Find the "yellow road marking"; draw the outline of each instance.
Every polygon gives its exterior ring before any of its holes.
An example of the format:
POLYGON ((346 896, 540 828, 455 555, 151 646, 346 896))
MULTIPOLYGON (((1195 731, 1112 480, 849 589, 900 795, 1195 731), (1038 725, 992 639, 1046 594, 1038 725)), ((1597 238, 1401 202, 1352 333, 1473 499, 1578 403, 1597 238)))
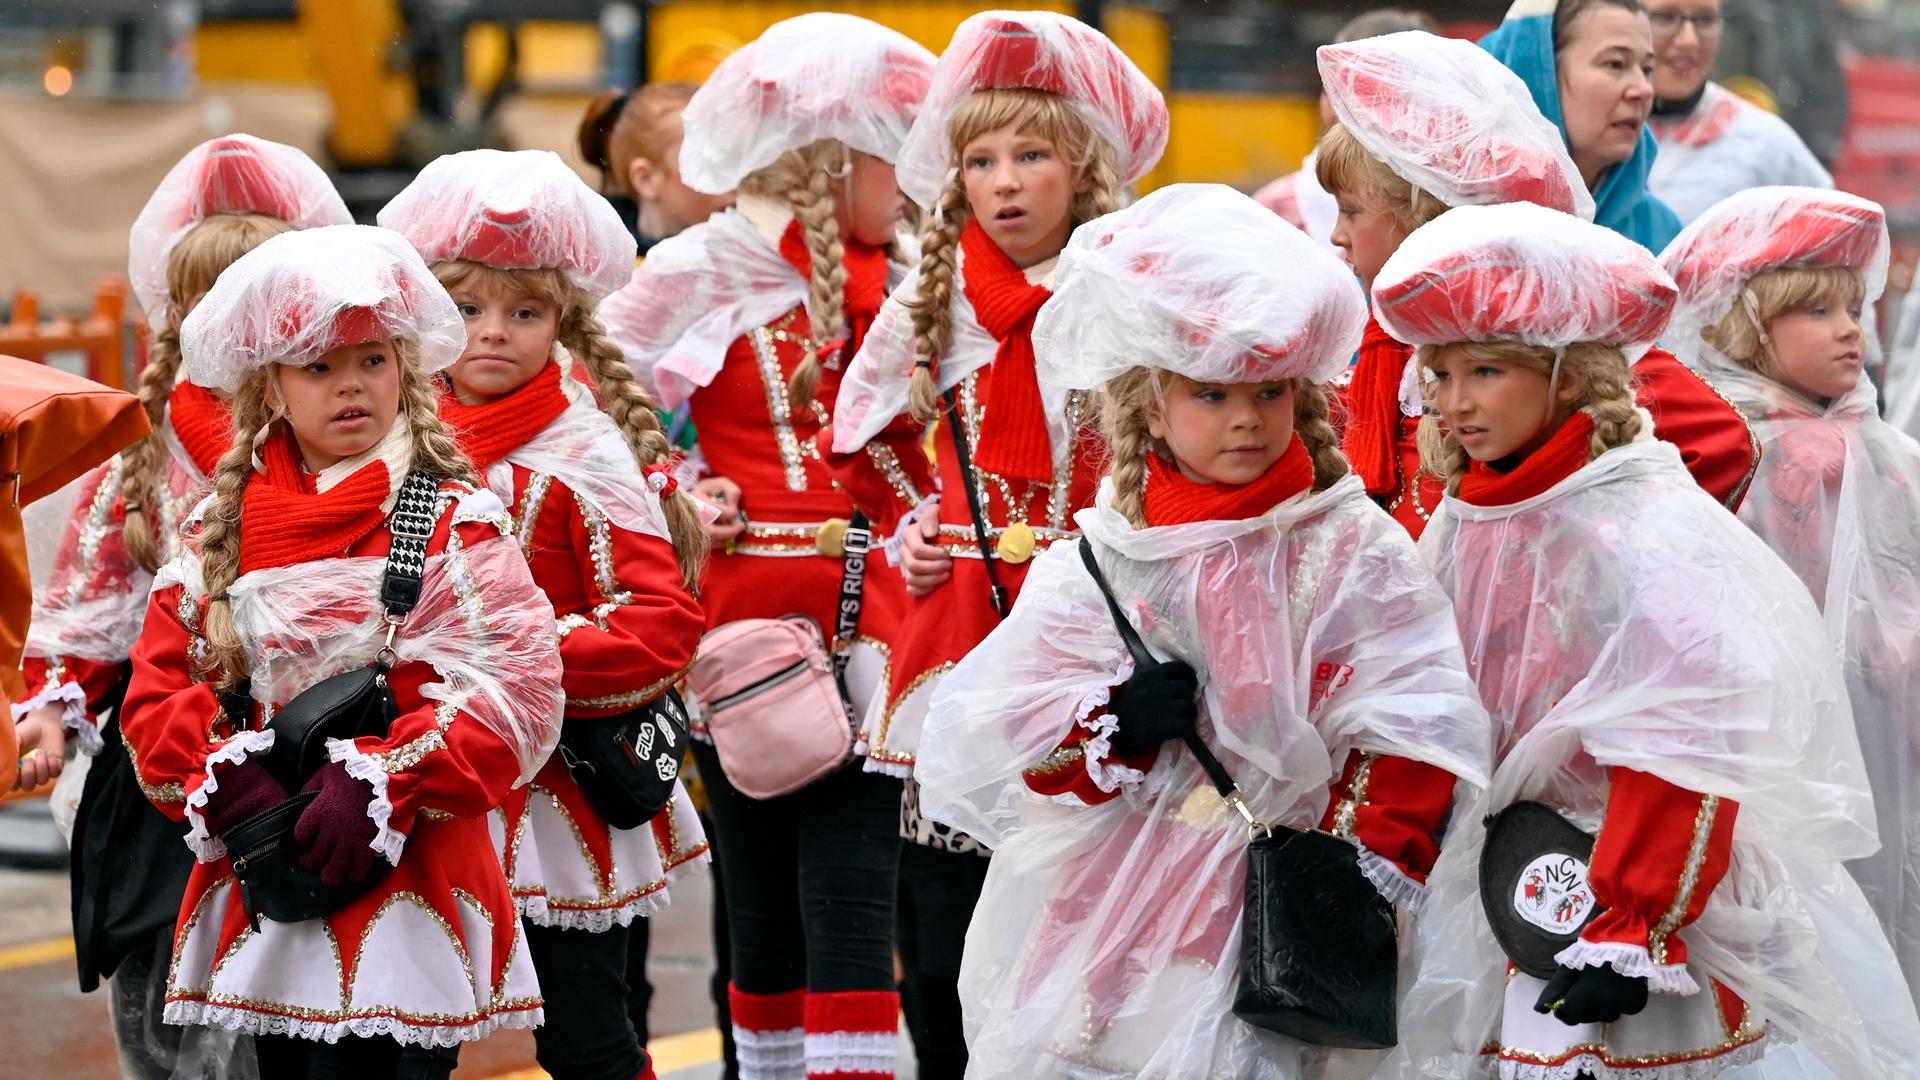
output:
POLYGON ((34 966, 71 958, 75 955, 75 945, 71 936, 0 949, 0 971, 34 966))
MULTIPOLYGON (((664 1077, 673 1072, 718 1062, 722 1059, 723 1045, 720 1033, 715 1027, 652 1040, 648 1047, 656 1073, 664 1077)), ((538 1068, 493 1075, 486 1080, 547 1080, 549 1074, 538 1068)))

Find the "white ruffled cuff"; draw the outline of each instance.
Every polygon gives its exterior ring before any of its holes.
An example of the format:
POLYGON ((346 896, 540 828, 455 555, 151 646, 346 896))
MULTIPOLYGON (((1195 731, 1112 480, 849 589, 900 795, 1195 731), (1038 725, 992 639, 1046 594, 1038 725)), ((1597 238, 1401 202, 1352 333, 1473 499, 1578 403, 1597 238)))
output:
POLYGON ((85 691, 78 682, 67 680, 56 684, 50 684, 28 699, 11 704, 12 719, 17 726, 30 712, 47 705, 57 703, 62 706, 61 723, 63 728, 76 742, 78 751, 90 755, 96 754, 103 747, 103 740, 94 717, 88 712, 85 691))
POLYGON ((368 815, 377 827, 376 837, 370 846, 384 857, 390 865, 398 866, 406 841, 406 835, 391 828, 389 824, 393 809, 388 793, 389 775, 379 763, 364 753, 351 740, 329 739, 327 743, 330 762, 344 762, 349 776, 366 782, 373 788, 374 796, 368 807, 368 815))
POLYGON ((210 796, 219 789, 216 766, 241 763, 253 755, 268 751, 274 745, 274 733, 270 730, 240 732, 209 754, 205 762, 205 777, 202 783, 186 796, 185 815, 191 829, 184 840, 199 861, 209 863, 218 861, 226 855, 224 843, 209 832, 203 815, 210 796))
POLYGON ((925 496, 909 511, 901 517, 892 533, 882 546, 889 564, 899 568, 903 563, 904 538, 908 529, 916 526, 919 521, 929 514, 936 513, 940 504, 940 495, 936 493, 925 496))
POLYGON ((1426 887, 1408 875, 1394 862, 1370 850, 1363 844, 1355 840, 1361 871, 1387 901, 1395 907, 1410 912, 1417 913, 1425 901, 1426 887))
POLYGON ((1647 947, 1617 942, 1592 942, 1581 939, 1556 954, 1555 962, 1564 968, 1610 966, 1621 975, 1646 978, 1651 992, 1685 996, 1697 993, 1700 987, 1683 964, 1654 964, 1647 947))
POLYGON ((1131 657, 1122 655, 1121 669, 1112 684, 1098 688, 1083 699, 1076 709, 1074 723, 1089 730, 1091 734, 1082 744, 1086 773, 1096 787, 1104 792, 1114 792, 1124 786, 1137 784, 1147 776, 1143 771, 1111 761, 1111 738, 1118 730, 1118 719, 1107 712, 1100 712, 1110 701, 1113 689, 1131 677, 1135 668, 1131 657))

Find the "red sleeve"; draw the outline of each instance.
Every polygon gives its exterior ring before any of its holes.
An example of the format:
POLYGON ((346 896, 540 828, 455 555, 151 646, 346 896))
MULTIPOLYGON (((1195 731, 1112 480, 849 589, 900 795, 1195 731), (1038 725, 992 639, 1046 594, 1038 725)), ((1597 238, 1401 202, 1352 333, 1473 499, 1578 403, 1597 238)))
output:
POLYGON ((622 531, 557 483, 552 486, 529 545, 528 560, 534 578, 553 602, 558 620, 567 716, 614 716, 652 700, 678 680, 691 663, 705 624, 701 607, 687 590, 671 543, 664 538, 622 531))
POLYGON ((26 696, 14 705, 16 713, 29 709, 36 698, 57 693, 63 685, 75 684, 84 695, 86 708, 90 715, 104 710, 112 693, 128 666, 124 663, 105 663, 76 658, 52 657, 26 657, 21 664, 26 687, 26 696))
MULTIPOLYGON (((1102 790, 1094 781, 1088 771, 1084 744, 1095 734, 1088 722, 1107 714, 1105 707, 1093 711, 1085 720, 1077 721, 1061 744, 1040 762, 1023 771, 1023 778, 1031 791, 1049 797, 1066 795, 1076 797, 1087 806, 1100 805, 1118 796, 1121 790, 1117 785, 1113 791, 1102 790)), ((1160 751, 1156 747, 1135 755, 1110 754, 1106 761, 1142 772, 1150 771, 1160 751)))
MULTIPOLYGON (((923 447, 924 427, 903 414, 863 447, 848 454, 826 452, 823 457, 835 481, 871 519, 876 536, 885 537, 896 531, 899 521, 936 488, 932 464, 923 447)), ((818 444, 824 448, 832 446, 833 428, 822 430, 818 444)))
POLYGON ((1633 366, 1638 401, 1654 418, 1654 435, 1675 445, 1697 483, 1729 510, 1737 510, 1756 471, 1762 449, 1741 412, 1697 374, 1665 350, 1654 348, 1633 366))
POLYGON ((1737 803, 1683 789, 1649 774, 1616 766, 1611 771, 1607 808, 1593 854, 1588 878, 1602 913, 1581 932, 1582 942, 1644 949, 1655 968, 1679 969, 1687 960, 1686 944, 1674 933, 1698 917, 1729 866, 1737 803))
MULTIPOLYGON (((189 648, 195 637, 178 613, 183 591, 177 584, 155 592, 149 601, 147 617, 131 658, 133 673, 119 718, 122 734, 127 742, 137 782, 148 799, 173 820, 184 820, 186 798, 205 782, 209 755, 234 740, 211 686, 195 680, 190 671, 189 648)), ((198 623, 198 609, 186 616, 198 623)))
POLYGON ((1424 884, 1438 854, 1436 836, 1450 806, 1456 777, 1437 766, 1401 757, 1354 751, 1331 789, 1332 798, 1320 827, 1334 834, 1358 841, 1366 850, 1389 861, 1413 881, 1424 884))

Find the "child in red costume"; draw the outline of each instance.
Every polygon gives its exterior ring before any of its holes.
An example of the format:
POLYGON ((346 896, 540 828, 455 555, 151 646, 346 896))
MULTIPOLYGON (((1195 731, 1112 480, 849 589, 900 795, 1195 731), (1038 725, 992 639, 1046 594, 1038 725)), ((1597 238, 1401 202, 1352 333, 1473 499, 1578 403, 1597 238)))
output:
MULTIPOLYGON (((563 690, 552 606, 532 582, 499 498, 476 485, 471 466, 437 416, 431 374, 459 359, 465 340, 459 314, 417 254, 395 233, 361 226, 334 226, 277 236, 234 263, 181 326, 184 363, 196 385, 231 394, 234 438, 175 558, 160 570, 136 651, 122 721, 140 786, 162 811, 189 824, 188 844, 201 859, 188 884, 171 959, 166 1015, 169 1022, 211 1024, 255 1035, 264 1076, 396 1076, 403 1045, 442 1048, 541 1020, 541 1002, 486 815, 543 764, 558 735, 563 690), (301 788, 312 797, 291 832, 303 863, 329 885, 371 884, 326 917, 250 925, 221 834, 293 795, 259 760, 276 743, 269 716, 322 679, 363 669, 379 657, 392 665, 386 679, 400 712, 384 736, 327 740, 327 759, 301 788), (427 537, 417 606, 388 628, 381 585, 396 534, 427 537), (418 470, 438 491, 400 514, 401 482, 418 470), (392 869, 372 880, 375 859, 392 869)), ((441 1058, 419 1074, 445 1076, 452 1063, 441 1058)))
MULTIPOLYGON (((737 205, 653 247, 630 285, 609 299, 600 312, 633 364, 666 407, 689 403, 705 471, 694 489, 722 507, 701 592, 708 627, 802 612, 833 634, 853 504, 822 463, 826 425, 845 362, 859 346, 900 269, 896 232, 901 201, 892 164, 927 88, 934 57, 902 35, 854 16, 817 12, 781 22, 726 60, 686 106, 681 178, 695 190, 718 194, 738 188, 737 205)), ((732 1021, 743 1079, 891 1074, 899 1011, 891 959, 899 784, 854 762, 787 796, 756 801, 735 788, 710 745, 696 740, 694 753, 709 799, 718 855, 727 879, 732 939, 732 1021)), ((854 701, 861 707, 886 684, 888 648, 904 598, 898 576, 875 566, 866 577, 858 635, 844 648, 854 701)))
POLYGON ((181 826, 152 807, 136 784, 113 711, 130 669, 128 658, 147 606, 153 573, 172 556, 180 523, 207 492, 216 463, 231 443, 226 399, 183 378, 178 334, 182 320, 228 265, 266 239, 295 227, 349 223, 351 216, 321 169, 297 149, 239 134, 205 142, 183 158, 160 184, 131 230, 129 275, 154 332, 138 391, 154 432, 85 479, 37 616, 24 670, 43 707, 19 718, 51 752, 42 771, 57 772, 66 735, 92 758, 75 819, 71 867, 76 952, 83 992, 109 977, 124 1072, 137 1077, 170 1077, 178 1059, 221 1057, 217 1039, 179 1048, 187 1029, 161 1024, 140 1003, 160 1000, 176 917, 193 861, 180 845, 181 826))
POLYGON ((1920 1027, 1893 956, 1841 861, 1873 850, 1873 813, 1836 658, 1814 608, 1785 565, 1696 486, 1673 445, 1650 437, 1648 416, 1632 397, 1629 360, 1665 330, 1677 290, 1650 252, 1613 231, 1526 203, 1455 209, 1414 232, 1380 271, 1373 291, 1376 317, 1398 339, 1417 343, 1445 435, 1428 465, 1447 482, 1448 496, 1419 546, 1452 598, 1475 681, 1495 722, 1496 768, 1486 798, 1455 811, 1465 828, 1442 849, 1416 943, 1421 969, 1405 1005, 1399 1052, 1381 1076, 1544 1080, 1714 1077, 1797 1041, 1840 1076, 1911 1076, 1920 1027), (1563 887, 1560 923, 1537 911, 1523 891, 1481 895, 1481 856, 1495 834, 1470 825, 1523 799, 1541 803, 1597 837, 1587 861, 1502 846, 1494 860, 1566 859, 1579 870, 1563 887), (1544 978, 1511 967, 1494 937, 1487 907, 1555 933, 1554 969, 1544 978))
POLYGON ((1361 331, 1365 306, 1336 258, 1246 196, 1217 185, 1175 185, 1075 231, 1033 335, 1040 374, 1049 385, 1097 389, 1112 469, 1096 504, 1075 516, 1126 614, 1164 663, 1136 668, 1075 545, 1059 545, 1036 561, 1015 611, 940 684, 918 765, 926 812, 991 839, 996 850, 961 972, 973 1063, 984 1076, 1148 1076, 1187 1080, 1308 1076, 1325 1051, 1252 1027, 1232 1014, 1246 892, 1245 829, 1180 740, 1196 733, 1225 765, 1255 818, 1297 829, 1323 828, 1353 843, 1359 875, 1398 908, 1417 908, 1458 776, 1482 786, 1493 747, 1444 596, 1405 535, 1365 494, 1340 455, 1320 383, 1344 366, 1361 331))
MULTIPOLYGON (((1595 206, 1556 128, 1542 116, 1523 82, 1491 55, 1467 42, 1418 33, 1403 33, 1322 47, 1318 54, 1326 97, 1339 119, 1322 140, 1316 164, 1319 180, 1341 203, 1333 238, 1366 286, 1411 231, 1455 207, 1526 201, 1591 220, 1595 206)), ((1416 437, 1421 411, 1421 390, 1411 347, 1395 340, 1370 319, 1348 388, 1344 450, 1374 496, 1418 538, 1443 491, 1437 479, 1421 469, 1416 437)), ((1760 453, 1737 410, 1670 355, 1655 348, 1635 362, 1636 398, 1652 414, 1656 436, 1674 443, 1701 486, 1730 508, 1737 507, 1760 453)))
MULTIPOLYGON (((692 662, 704 619, 692 592, 707 542, 698 508, 669 472, 670 451, 657 414, 592 311, 595 303, 630 278, 635 244, 611 207, 551 152, 478 150, 437 158, 379 214, 380 223, 405 235, 428 262, 467 322, 467 350, 449 370, 440 413, 508 510, 535 581, 552 601, 559 621, 568 723, 590 725, 642 709, 681 709, 671 690, 692 662), (565 374, 554 352, 562 346, 592 379, 592 391, 565 374)), ((553 756, 530 784, 513 792, 500 810, 498 841, 548 1003, 548 1022, 535 1031, 538 1059, 556 1080, 651 1077, 650 1063, 628 1020, 628 926, 666 905, 670 880, 706 859, 705 834, 677 778, 670 803, 646 827, 612 828, 572 779, 564 753, 553 756)), ((670 722, 654 728, 675 738, 670 722)))

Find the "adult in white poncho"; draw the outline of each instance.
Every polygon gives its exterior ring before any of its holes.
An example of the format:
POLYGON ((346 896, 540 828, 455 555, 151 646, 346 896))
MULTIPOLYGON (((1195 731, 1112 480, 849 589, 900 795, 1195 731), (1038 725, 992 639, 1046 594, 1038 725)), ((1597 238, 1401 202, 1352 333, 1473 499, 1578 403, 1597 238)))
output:
MULTIPOLYGON (((1514 971, 1493 936, 1476 880, 1486 833, 1472 826, 1451 837, 1435 870, 1417 943, 1422 966, 1406 1003, 1401 1045, 1382 1076, 1551 1080, 1717 1076, 1767 1052, 1772 1042, 1800 1042, 1844 1077, 1908 1075, 1920 1032, 1896 965, 1843 861, 1874 850, 1873 814, 1837 663, 1805 592, 1778 558, 1692 484, 1672 446, 1650 440, 1627 383, 1627 361, 1666 327, 1676 288, 1648 251, 1611 233, 1526 205, 1458 209, 1416 232, 1385 267, 1373 290, 1379 319, 1400 339, 1418 343, 1446 435, 1436 458, 1451 493, 1420 547, 1453 597, 1466 654, 1496 727, 1497 762, 1487 800, 1456 815, 1464 823, 1520 800, 1540 801, 1598 836, 1584 884, 1566 895, 1599 913, 1559 952, 1552 980, 1514 971), (1533 390, 1501 400, 1499 386, 1530 381, 1533 390)), ((1520 895, 1491 897, 1525 915, 1520 895)), ((1795 1067, 1785 1052, 1761 1066, 1795 1067)))
POLYGON ((1094 506, 1075 515, 1124 608, 1164 663, 1136 672, 1075 543, 1057 545, 1036 560, 1012 614, 940 684, 919 761, 925 812, 987 841, 996 851, 968 940, 961 985, 973 1076, 1242 1078, 1318 1075, 1330 1052, 1256 1030, 1230 1013, 1238 972, 1247 833, 1166 724, 1179 716, 1221 757, 1258 819, 1298 828, 1325 827, 1355 843, 1361 870, 1397 906, 1415 906, 1457 776, 1481 784, 1490 749, 1488 720, 1472 692, 1446 603, 1406 536, 1344 470, 1318 385, 1346 364, 1366 315, 1344 266, 1249 198, 1215 185, 1178 185, 1075 230, 1033 334, 1039 373, 1048 386, 1102 391, 1115 464, 1094 506), (1223 465, 1181 420, 1195 409, 1233 418, 1219 429, 1241 454, 1256 446, 1273 461, 1244 482, 1213 482, 1223 465))
POLYGON ((1920 799, 1913 757, 1920 718, 1920 444, 1879 418, 1874 385, 1862 373, 1865 343, 1858 313, 1878 300, 1888 279, 1889 239, 1882 208, 1856 196, 1809 188, 1758 188, 1730 197, 1698 218, 1662 256, 1682 291, 1670 341, 1747 415, 1766 448, 1740 517, 1798 573, 1825 614, 1829 634, 1844 656, 1848 693, 1874 796, 1882 850, 1871 858, 1850 864, 1915 985, 1920 979, 1920 799))

